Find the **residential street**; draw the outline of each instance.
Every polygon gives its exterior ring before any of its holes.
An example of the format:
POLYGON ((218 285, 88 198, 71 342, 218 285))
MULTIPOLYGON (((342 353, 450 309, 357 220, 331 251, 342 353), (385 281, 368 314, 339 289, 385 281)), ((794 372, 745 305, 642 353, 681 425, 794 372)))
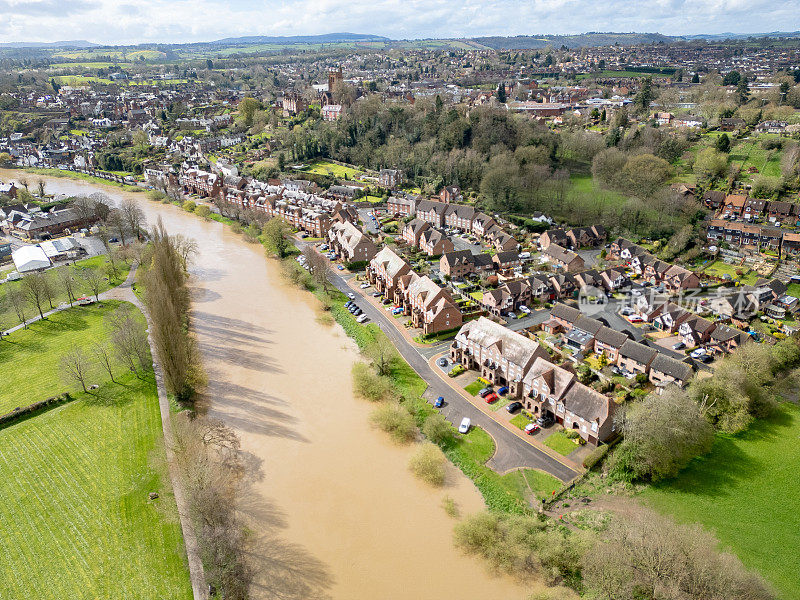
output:
MULTIPOLYGON (((404 358, 428 384, 424 397, 431 402, 441 395, 447 401, 441 412, 453 425, 458 425, 463 417, 469 417, 474 425, 479 426, 490 434, 496 444, 496 453, 487 464, 501 474, 517 468, 533 468, 542 470, 566 482, 577 476, 578 472, 521 439, 476 408, 464 398, 453 391, 430 367, 428 359, 449 347, 449 341, 429 347, 418 348, 411 344, 397 329, 389 316, 362 298, 358 304, 371 321, 377 323, 393 343, 404 358)), ((331 271, 331 278, 336 288, 345 293, 362 291, 350 287, 345 278, 335 271, 331 271)))

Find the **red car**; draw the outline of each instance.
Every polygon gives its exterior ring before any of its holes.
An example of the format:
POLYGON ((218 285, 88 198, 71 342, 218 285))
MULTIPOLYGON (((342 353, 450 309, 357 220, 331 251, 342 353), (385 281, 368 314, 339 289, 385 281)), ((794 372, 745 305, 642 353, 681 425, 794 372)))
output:
POLYGON ((498 396, 496 393, 492 392, 485 396, 485 399, 487 403, 492 403, 497 400, 498 400, 498 396))

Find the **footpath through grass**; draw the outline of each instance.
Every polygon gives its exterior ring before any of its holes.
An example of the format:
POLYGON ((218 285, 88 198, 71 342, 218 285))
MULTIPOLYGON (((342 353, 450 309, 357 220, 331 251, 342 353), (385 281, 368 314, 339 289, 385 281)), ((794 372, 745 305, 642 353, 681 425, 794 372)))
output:
POLYGON ((709 455, 694 461, 675 480, 646 489, 642 495, 646 503, 685 522, 698 522, 715 533, 724 548, 730 549, 750 568, 757 570, 774 585, 783 599, 800 599, 798 576, 800 572, 800 478, 796 472, 800 463, 800 407, 785 402, 774 417, 756 422, 748 431, 737 436, 718 436, 709 455))
POLYGON ((0 390, 0 401, 5 408, 24 405, 69 390, 76 400, 0 429, 0 520, 3 530, 0 542, 0 598, 153 599, 191 599, 191 590, 180 528, 166 470, 157 392, 151 371, 142 380, 116 366, 120 384, 112 384, 95 365, 90 379, 101 386, 90 394, 75 392, 76 384, 61 381, 58 365, 62 351, 75 342, 90 354, 90 343, 108 339, 102 318, 121 303, 109 301, 102 306, 75 307, 0 342, 0 361, 4 367, 4 384, 0 390), (150 501, 148 492, 158 492, 160 498, 150 501))

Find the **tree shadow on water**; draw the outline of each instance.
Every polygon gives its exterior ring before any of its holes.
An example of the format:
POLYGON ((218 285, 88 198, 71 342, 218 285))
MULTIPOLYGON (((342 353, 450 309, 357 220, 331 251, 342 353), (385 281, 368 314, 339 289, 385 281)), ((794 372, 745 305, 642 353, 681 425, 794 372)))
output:
MULTIPOLYGON (((327 591, 332 587, 334 580, 325 563, 315 557, 301 545, 281 539, 280 530, 289 526, 283 513, 271 499, 264 497, 252 489, 252 482, 246 481, 238 502, 238 508, 254 533, 247 552, 248 561, 254 573, 250 596, 255 599, 285 600, 328 599, 327 591)), ((245 462, 258 458, 245 456, 245 462)), ((261 471, 259 462, 257 472, 261 471)))

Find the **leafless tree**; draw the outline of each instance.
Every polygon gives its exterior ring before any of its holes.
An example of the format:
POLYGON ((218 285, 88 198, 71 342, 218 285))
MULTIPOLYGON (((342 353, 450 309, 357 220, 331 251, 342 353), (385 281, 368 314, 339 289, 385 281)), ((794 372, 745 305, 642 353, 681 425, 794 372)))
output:
POLYGON ((329 262, 311 246, 306 246, 303 251, 303 254, 306 258, 306 264, 309 268, 309 272, 317 284, 321 286, 327 294, 331 286, 329 278, 330 272, 329 262))
POLYGON ((47 300, 51 310, 54 308, 54 302, 57 298, 55 283, 55 276, 51 270, 42 274, 42 289, 45 299, 47 300))
POLYGON ((106 220, 110 211, 111 211, 112 203, 109 197, 105 194, 101 192, 95 192, 89 196, 89 197, 93 203, 93 209, 96 217, 102 221, 106 220))
POLYGON ((46 293, 47 283, 42 273, 29 273, 22 278, 22 288, 30 302, 35 306, 39 313, 40 318, 44 318, 42 305, 46 298, 46 293))
POLYGON ((94 354, 100 364, 106 371, 109 375, 110 380, 114 383, 116 383, 114 377, 113 368, 114 364, 113 355, 108 346, 100 343, 94 343, 93 348, 94 354))
POLYGON ((37 182, 38 194, 40 198, 45 198, 46 183, 44 180, 40 179, 37 182))
POLYGON ((128 227, 128 222, 125 218, 120 209, 115 208, 110 211, 107 217, 106 222, 108 228, 115 233, 121 243, 124 245, 126 239, 129 235, 131 233, 128 227))
POLYGON ((144 213, 140 206, 134 199, 126 197, 121 201, 120 210, 122 218, 125 221, 127 230, 137 239, 140 239, 142 229, 145 227, 146 221, 144 213))
POLYGON ((80 384, 84 392, 87 392, 86 382, 91 368, 90 361, 83 352, 80 347, 74 346, 61 357, 60 366, 64 377, 80 384))
POLYGON ((131 310, 117 309, 109 316, 108 320, 111 331, 111 341, 114 353, 120 362, 126 366, 129 371, 140 377, 150 366, 149 347, 146 334, 141 325, 132 315, 131 310))
POLYGON ((6 295, 7 300, 12 307, 16 315, 25 328, 27 328, 26 309, 27 309, 28 299, 24 291, 21 287, 14 287, 6 295))
POLYGON ((96 301, 99 301, 99 294, 103 287, 106 280, 102 272, 96 268, 87 268, 82 271, 82 278, 91 291, 94 296, 96 301))
POLYGON ((181 259, 184 269, 186 269, 191 260, 199 251, 199 245, 195 239, 187 237, 182 234, 178 234, 172 237, 175 248, 181 259))

